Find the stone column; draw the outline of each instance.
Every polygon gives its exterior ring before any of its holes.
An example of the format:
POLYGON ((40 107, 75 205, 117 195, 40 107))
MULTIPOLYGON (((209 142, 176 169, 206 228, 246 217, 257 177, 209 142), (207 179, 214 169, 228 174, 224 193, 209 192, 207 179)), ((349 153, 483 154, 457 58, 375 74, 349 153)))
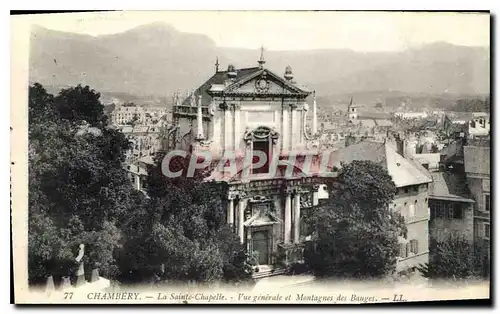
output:
POLYGON ((244 243, 244 226, 245 216, 244 212, 245 208, 245 201, 242 199, 240 199, 238 206, 238 234, 240 238, 241 243, 244 243))
POLYGON ((284 231, 284 240, 285 244, 289 244, 291 240, 291 191, 288 190, 286 191, 285 208, 284 231))
POLYGON ((231 149, 231 136, 232 128, 231 117, 231 113, 229 109, 229 107, 228 107, 224 109, 224 150, 229 149, 231 149))
POLYGON ((313 96, 313 104, 312 108, 313 114, 312 129, 312 133, 315 134, 317 133, 317 111, 316 96, 314 91, 313 96))
MULTIPOLYGON (((141 179, 139 174, 133 174, 135 183, 135 188, 140 191, 141 189, 141 179)), ((138 169, 138 173, 139 171, 139 167, 137 167, 138 169)))
POLYGON ((234 142, 234 150, 237 151, 239 150, 240 132, 240 123, 241 125, 240 118, 240 105, 238 104, 233 104, 234 120, 233 138, 234 142))
POLYGON ((216 147, 220 147, 221 145, 221 114, 219 109, 217 105, 216 104, 216 100, 213 100, 211 106, 212 106, 211 111, 211 115, 212 130, 211 139, 213 140, 216 147))
POLYGON ((299 243, 300 235, 300 194, 296 191, 294 198, 294 243, 299 243))
POLYGON ((284 150, 288 150, 289 144, 289 110, 288 105, 285 104, 283 105, 282 120, 281 149, 284 150))
POLYGON ((198 96, 197 113, 197 139, 204 139, 203 124, 202 105, 202 96, 200 95, 198 96))
POLYGON ((313 188, 313 194, 312 203, 313 201, 312 205, 314 206, 317 206, 319 203, 319 185, 315 185, 313 188))
POLYGON ((293 150, 294 146, 294 142, 298 140, 297 137, 297 130, 299 127, 299 125, 297 125, 297 115, 296 104, 290 104, 291 117, 290 130, 290 135, 289 150, 293 150))
POLYGON ((234 224, 234 200, 232 196, 233 195, 230 195, 228 200, 227 213, 227 222, 231 229, 234 224))

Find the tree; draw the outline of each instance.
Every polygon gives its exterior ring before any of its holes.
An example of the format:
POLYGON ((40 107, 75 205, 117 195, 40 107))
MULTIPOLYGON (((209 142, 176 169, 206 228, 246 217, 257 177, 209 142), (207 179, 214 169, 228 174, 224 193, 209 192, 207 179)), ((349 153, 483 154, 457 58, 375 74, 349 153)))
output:
MULTIPOLYGON (((31 284, 42 283, 49 274, 57 277, 70 275, 76 267, 75 258, 80 243, 86 246, 84 261, 88 269, 98 267, 101 274, 110 279, 142 283, 147 280, 212 282, 222 280, 233 282, 248 281, 251 277, 251 270, 246 262, 245 249, 236 235, 225 226, 225 214, 227 185, 203 181, 208 173, 198 170, 193 177, 168 178, 161 172, 161 161, 165 153, 156 156, 156 165, 150 168, 146 188, 148 197, 133 188, 122 165, 129 142, 122 133, 110 127, 99 100, 99 94, 89 88, 80 86, 63 90, 55 97, 51 95, 38 83, 30 87, 29 100, 29 234, 28 244, 29 280, 31 284)), ((172 166, 186 170, 188 159, 176 159, 172 166)))
POLYGON ((89 86, 82 87, 80 84, 75 87, 61 90, 59 94, 55 97, 54 102, 60 117, 71 122, 78 122, 84 120, 93 126, 100 124, 101 127, 105 126, 107 118, 104 114, 104 107, 99 100, 100 94, 89 88, 89 86))
POLYGON ((434 240, 430 241, 429 250, 431 253, 429 263, 419 265, 417 268, 424 277, 431 279, 456 280, 471 279, 489 276, 489 269, 488 246, 483 243, 478 242, 474 245, 463 237, 453 237, 451 236, 447 239, 440 242, 434 240))
POLYGON ((217 281, 236 282, 245 282, 251 280, 252 268, 248 265, 245 250, 238 237, 225 223, 225 212, 227 189, 225 184, 203 181, 209 173, 197 170, 191 178, 186 172, 190 158, 174 158, 169 165, 171 171, 182 170, 183 174, 177 178, 168 178, 163 174, 161 166, 165 153, 161 152, 154 157, 155 165, 149 167, 145 187, 149 197, 147 206, 150 210, 142 212, 128 227, 131 236, 127 242, 122 260, 122 273, 133 273, 132 280, 141 281, 156 277, 155 281, 178 281, 213 282, 217 281))
POLYGON ((121 247, 121 228, 133 214, 143 195, 132 189, 125 171, 121 166, 128 143, 123 134, 108 127, 103 111, 103 105, 99 103, 99 94, 87 87, 79 86, 63 90, 55 97, 51 95, 39 84, 34 84, 29 91, 29 252, 29 281, 34 284, 43 282, 47 275, 68 276, 76 265, 74 260, 80 243, 84 243, 87 249, 84 257, 85 265, 91 268, 98 267, 102 275, 112 278, 116 276, 118 271, 114 257, 115 252, 121 247))
POLYGON ((307 249, 305 253, 305 261, 309 268, 313 270, 316 276, 323 277, 336 277, 365 278, 382 277, 394 271, 398 252, 398 236, 406 236, 406 228, 403 217, 399 214, 390 210, 389 205, 394 198, 396 189, 391 177, 383 167, 370 161, 355 161, 351 163, 342 165, 332 189, 329 203, 316 209, 311 222, 316 234, 313 249, 307 249))

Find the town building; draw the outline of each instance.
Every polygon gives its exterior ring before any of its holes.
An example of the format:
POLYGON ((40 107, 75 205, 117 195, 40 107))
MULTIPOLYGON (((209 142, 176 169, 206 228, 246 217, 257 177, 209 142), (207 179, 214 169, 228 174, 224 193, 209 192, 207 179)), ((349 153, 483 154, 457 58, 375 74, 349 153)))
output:
POLYGON ((490 160, 491 150, 489 138, 473 138, 462 137, 451 143, 442 152, 440 167, 442 171, 452 171, 460 175, 466 183, 469 194, 469 198, 474 201, 473 208, 473 241, 480 246, 490 247, 490 238, 491 234, 490 225, 491 210, 490 183, 491 178, 490 169, 490 160))
POLYGON ((390 206, 391 209, 399 213, 404 217, 408 229, 407 238, 400 238, 400 252, 397 265, 397 271, 405 271, 409 269, 413 269, 420 264, 427 263, 429 258, 429 208, 428 204, 429 194, 429 185, 432 181, 430 173, 417 162, 411 159, 405 158, 398 152, 398 148, 388 141, 384 143, 373 142, 369 141, 362 141, 339 150, 333 153, 332 159, 336 161, 339 167, 341 162, 351 162, 355 160, 367 160, 372 161, 384 167, 392 177, 397 189, 397 193, 393 202, 390 206))
POLYGON ((429 229, 430 237, 431 241, 441 242, 445 241, 451 237, 456 238, 461 237, 472 243, 474 240, 474 200, 470 198, 470 193, 467 186, 467 179, 463 173, 450 170, 432 172, 433 181, 431 185, 429 199, 430 216, 429 229))
POLYGON ((115 109, 111 114, 111 123, 117 126, 132 125, 156 125, 161 122, 165 120, 164 118, 167 113, 167 109, 163 107, 147 106, 141 106, 133 104, 124 104, 120 105, 117 105, 115 109))
POLYGON ((462 133, 464 137, 472 139, 477 138, 482 138, 489 137, 490 133, 490 116, 488 113, 480 112, 448 112, 444 118, 443 126, 445 130, 449 133, 462 133))
POLYGON ((428 113, 426 112, 415 112, 401 111, 399 112, 395 112, 394 115, 396 117, 405 120, 420 119, 424 119, 428 117, 428 113))
POLYGON ((162 149, 162 143, 164 127, 158 126, 152 126, 138 125, 134 126, 127 125, 119 127, 119 128, 131 144, 131 148, 126 153, 126 158, 125 162, 127 165, 134 163, 144 156, 152 156, 162 149))
POLYGON ((464 169, 467 179, 468 186, 476 205, 474 211, 474 233, 476 241, 484 241, 489 244, 491 231, 490 230, 491 201, 490 194, 490 146, 476 146, 468 145, 463 147, 464 163, 464 169))

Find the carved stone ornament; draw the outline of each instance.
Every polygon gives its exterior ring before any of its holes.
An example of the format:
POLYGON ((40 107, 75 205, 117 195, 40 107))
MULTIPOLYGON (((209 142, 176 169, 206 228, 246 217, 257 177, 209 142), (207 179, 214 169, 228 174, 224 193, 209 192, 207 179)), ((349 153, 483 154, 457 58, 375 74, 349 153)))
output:
POLYGON ((244 135, 244 140, 248 146, 252 141, 259 140, 264 140, 270 138, 271 138, 273 144, 277 144, 276 143, 279 137, 278 131, 277 133, 274 128, 272 129, 267 127, 261 126, 255 129, 251 130, 247 128, 244 135))
POLYGON ((215 114, 216 106, 215 108, 215 103, 212 101, 209 106, 208 111, 211 116, 213 116, 215 114))
POLYGON ((230 107, 228 105, 224 100, 221 104, 220 102, 219 108, 222 110, 226 110, 230 107))
POLYGON ((256 88, 257 91, 261 93, 267 92, 269 90, 270 84, 265 78, 261 77, 260 79, 256 80, 255 84, 256 88))
POLYGON ((190 106, 195 107, 197 106, 196 102, 195 91, 193 91, 190 96, 190 106))

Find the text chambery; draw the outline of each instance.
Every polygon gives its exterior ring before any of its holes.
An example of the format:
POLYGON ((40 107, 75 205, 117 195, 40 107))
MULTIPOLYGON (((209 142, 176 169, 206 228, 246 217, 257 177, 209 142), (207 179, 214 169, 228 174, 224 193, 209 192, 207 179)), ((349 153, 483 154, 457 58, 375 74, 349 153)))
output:
POLYGON ((124 292, 122 293, 88 293, 87 295, 87 299, 92 300, 138 300, 139 298, 139 293, 128 293, 124 292))

